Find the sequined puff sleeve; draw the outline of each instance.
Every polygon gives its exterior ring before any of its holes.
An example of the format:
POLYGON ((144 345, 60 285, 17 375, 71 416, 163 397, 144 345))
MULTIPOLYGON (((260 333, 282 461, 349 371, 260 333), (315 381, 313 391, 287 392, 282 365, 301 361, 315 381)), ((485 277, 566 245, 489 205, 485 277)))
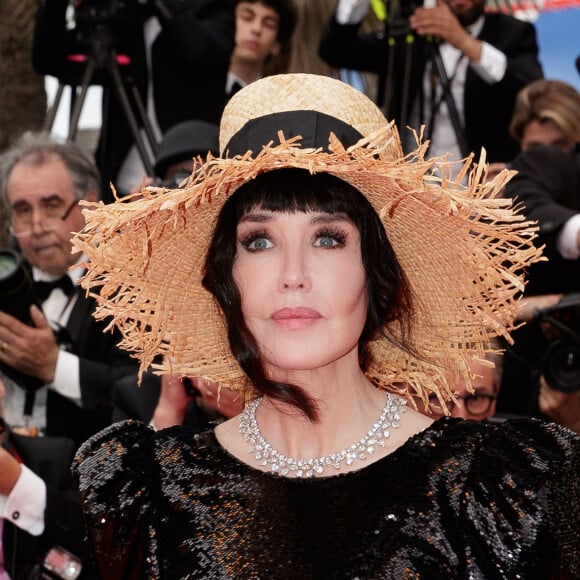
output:
POLYGON ((82 499, 89 536, 93 547, 94 555, 102 577, 108 580, 121 579, 139 579, 160 577, 156 557, 156 538, 155 534, 156 504, 155 490, 159 488, 159 472, 154 459, 154 431, 142 423, 131 421, 125 421, 108 427, 84 443, 77 453, 73 465, 73 473, 77 480, 82 499))
MULTIPOLYGON (((487 544, 495 558, 481 558, 481 568, 489 567, 483 577, 494 577, 501 569, 507 578, 517 578, 516 568, 527 561, 528 572, 532 578, 580 579, 580 437, 559 425, 533 420, 514 420, 490 429, 475 452, 479 456, 467 478, 464 496, 461 501, 466 520, 472 524, 463 532, 474 539, 472 546, 487 544)), ((472 555, 477 560, 477 549, 472 555)))

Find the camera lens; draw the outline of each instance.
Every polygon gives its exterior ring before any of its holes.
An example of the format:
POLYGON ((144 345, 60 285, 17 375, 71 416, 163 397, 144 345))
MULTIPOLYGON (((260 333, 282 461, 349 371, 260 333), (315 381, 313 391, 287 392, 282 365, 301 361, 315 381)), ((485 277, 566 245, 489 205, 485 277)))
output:
POLYGON ((4 248, 0 250, 0 309, 8 313, 26 323, 31 325, 29 310, 31 304, 36 302, 33 291, 32 279, 20 256, 16 251, 4 248))
MULTIPOLYGON (((33 326, 30 317, 30 306, 38 303, 34 291, 32 279, 28 268, 19 253, 9 248, 0 248, 0 309, 15 317, 24 323, 33 326)), ((25 389, 33 392, 42 386, 43 382, 38 378, 24 374, 2 363, 0 369, 20 386, 25 389)))
POLYGON ((558 340, 549 345, 545 358, 544 372, 544 376, 550 387, 565 392, 572 392, 580 390, 580 345, 576 344, 571 341, 562 339, 564 340, 558 340))
POLYGON ((16 255, 10 250, 0 250, 0 280, 4 280, 14 274, 18 267, 18 261, 16 255))

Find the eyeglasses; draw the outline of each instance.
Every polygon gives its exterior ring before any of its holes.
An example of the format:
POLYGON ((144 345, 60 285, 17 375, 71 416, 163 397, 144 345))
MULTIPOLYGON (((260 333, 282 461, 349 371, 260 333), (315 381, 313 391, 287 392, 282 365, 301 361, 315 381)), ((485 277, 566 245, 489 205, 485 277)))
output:
MULTIPOLYGON (((485 416, 490 410, 494 401, 497 399, 498 396, 484 393, 476 393, 462 396, 457 396, 456 398, 462 401, 466 410, 470 415, 477 416, 485 416)), ((445 410, 437 397, 433 395, 429 399, 429 409, 432 414, 437 415, 445 415, 445 410)), ((452 402, 448 402, 448 410, 451 411, 453 406, 455 406, 452 402)))
MULTIPOLYGON (((78 204, 78 200, 76 199, 62 212, 60 200, 52 200, 45 204, 41 209, 42 217, 39 223, 45 233, 56 230, 62 222, 66 220, 72 211, 78 204)), ((33 226, 33 214, 32 207, 27 204, 21 207, 13 208, 11 219, 12 223, 9 227, 9 232, 17 238, 26 238, 32 234, 33 226)))

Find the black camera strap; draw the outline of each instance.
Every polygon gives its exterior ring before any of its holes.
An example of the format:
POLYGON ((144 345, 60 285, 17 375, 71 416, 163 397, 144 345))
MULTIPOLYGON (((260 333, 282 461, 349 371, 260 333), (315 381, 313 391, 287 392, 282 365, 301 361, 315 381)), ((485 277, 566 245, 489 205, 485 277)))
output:
MULTIPOLYGON (((454 67, 450 76, 443 82, 439 75, 433 59, 428 62, 431 69, 430 82, 430 116, 427 136, 425 138, 431 140, 434 130, 436 118, 444 100, 453 99, 451 89, 458 72, 460 66, 465 57, 464 53, 461 53, 455 63, 454 67), (436 93, 439 86, 441 90, 439 95, 436 93)), ((453 113, 450 110, 450 115, 453 113)), ((460 141, 458 137, 458 142, 460 141)))

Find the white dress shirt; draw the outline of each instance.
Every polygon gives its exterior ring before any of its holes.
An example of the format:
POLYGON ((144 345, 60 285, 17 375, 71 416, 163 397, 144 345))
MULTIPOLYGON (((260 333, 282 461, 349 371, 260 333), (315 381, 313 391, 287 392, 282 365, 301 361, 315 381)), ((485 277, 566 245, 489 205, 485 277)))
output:
POLYGON ((557 250, 564 259, 569 259, 571 260, 580 258, 580 251, 578 247, 578 238, 580 234, 580 213, 570 218, 565 224, 557 237, 556 244, 557 250))
POLYGON ((22 464, 21 474, 9 496, 0 494, 0 518, 9 521, 18 527, 34 536, 42 535, 44 528, 44 514, 46 506, 46 486, 43 480, 22 464))

